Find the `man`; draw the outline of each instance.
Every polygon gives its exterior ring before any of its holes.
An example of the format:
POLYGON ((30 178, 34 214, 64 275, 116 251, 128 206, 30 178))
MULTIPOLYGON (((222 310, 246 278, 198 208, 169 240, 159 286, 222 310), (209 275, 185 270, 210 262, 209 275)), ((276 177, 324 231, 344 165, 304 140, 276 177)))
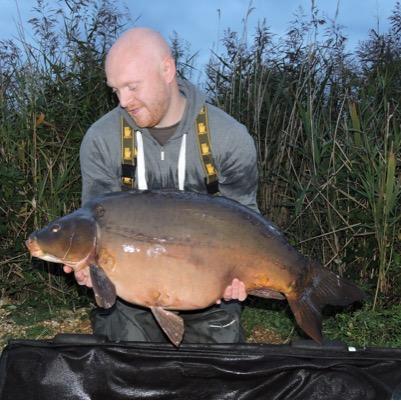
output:
MULTIPOLYGON (((82 202, 104 193, 121 190, 121 129, 122 120, 136 133, 138 161, 136 172, 136 186, 140 189, 171 188, 206 193, 207 189, 205 183, 205 174, 201 159, 195 121, 206 99, 191 83, 177 79, 175 63, 168 45, 157 32, 144 28, 133 28, 122 35, 111 48, 106 58, 105 69, 108 84, 117 95, 120 105, 93 124, 86 134, 81 145, 80 158, 83 185, 82 190, 82 202)), ((214 106, 207 105, 208 121, 213 158, 217 172, 220 193, 256 210, 257 171, 255 146, 245 127, 214 106)), ((119 300, 111 310, 95 310, 92 321, 95 334, 102 334, 114 341, 123 340, 160 342, 166 339, 150 312, 146 309, 127 304, 119 300)), ((216 306, 200 311, 182 313, 186 325, 184 342, 212 342, 229 343, 241 341, 240 315, 241 307, 238 301, 224 302, 216 299, 216 306)), ((223 297, 225 301, 246 299, 245 285, 235 278, 232 285, 228 286, 223 297)), ((75 274, 78 284, 91 286, 88 271, 84 270, 75 274)), ((67 273, 72 271, 65 265, 64 269, 67 273)))

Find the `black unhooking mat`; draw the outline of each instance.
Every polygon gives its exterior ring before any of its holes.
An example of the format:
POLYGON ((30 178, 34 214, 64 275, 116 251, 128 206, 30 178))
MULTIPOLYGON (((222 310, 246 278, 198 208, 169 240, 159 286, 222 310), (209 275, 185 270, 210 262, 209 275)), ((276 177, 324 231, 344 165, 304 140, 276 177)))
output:
POLYGON ((341 345, 321 347, 306 342, 297 346, 244 344, 240 345, 184 345, 177 350, 168 344, 122 343, 97 343, 92 336, 61 336, 51 341, 10 341, 2 354, 0 364, 0 399, 256 399, 399 399, 401 395, 401 349, 383 349, 373 348, 353 350, 341 345))

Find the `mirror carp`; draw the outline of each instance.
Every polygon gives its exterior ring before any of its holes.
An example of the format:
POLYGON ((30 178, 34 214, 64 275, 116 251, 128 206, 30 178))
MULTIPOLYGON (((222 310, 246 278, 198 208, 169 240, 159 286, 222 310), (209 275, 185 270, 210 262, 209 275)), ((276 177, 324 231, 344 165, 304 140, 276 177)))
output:
POLYGON ((184 331, 183 320, 176 311, 203 309, 212 305, 221 298, 226 287, 236 278, 244 282, 248 294, 266 298, 287 299, 298 325, 316 342, 322 343, 322 308, 327 304, 344 306, 364 299, 365 293, 351 282, 322 267, 320 263, 307 258, 290 245, 283 234, 267 219, 237 202, 227 198, 187 192, 158 190, 152 191, 132 191, 106 194, 91 200, 81 208, 52 222, 29 236, 27 246, 33 256, 49 261, 68 265, 76 271, 89 267, 96 302, 100 307, 109 308, 114 304, 117 296, 128 302, 150 308, 159 324, 173 344, 177 347, 181 343, 184 331))

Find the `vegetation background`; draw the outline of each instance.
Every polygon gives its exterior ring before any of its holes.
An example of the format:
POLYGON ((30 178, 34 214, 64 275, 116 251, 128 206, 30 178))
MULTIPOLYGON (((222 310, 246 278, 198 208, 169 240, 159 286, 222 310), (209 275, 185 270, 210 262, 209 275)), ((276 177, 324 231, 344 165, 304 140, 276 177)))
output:
MULTIPOLYGON (((346 36, 335 22, 324 19, 312 1, 311 17, 299 15, 291 23, 286 35, 277 38, 262 19, 248 41, 241 32, 226 30, 221 39, 223 46, 219 54, 211 53, 203 84, 210 100, 247 126, 257 145, 260 176, 259 205, 262 213, 281 227, 293 245, 306 255, 321 260, 325 267, 358 283, 368 292, 370 298, 362 308, 329 314, 323 326, 327 336, 362 345, 401 346, 401 226, 400 222, 401 70, 401 7, 398 1, 389 17, 391 28, 382 35, 371 28, 365 40, 354 52, 346 52, 346 36)), ((44 306, 54 314, 61 307, 77 308, 88 303, 88 294, 62 273, 59 266, 29 258, 24 242, 29 233, 51 220, 80 206, 79 145, 86 130, 94 121, 118 103, 105 83, 103 63, 106 52, 120 32, 131 24, 128 16, 115 7, 112 0, 63 0, 64 7, 49 7, 40 0, 29 23, 34 29, 34 42, 25 40, 23 27, 19 26, 19 41, 0 40, 0 301, 14 311, 16 303, 23 308, 44 306)), ((244 324, 249 333, 260 326, 276 330, 283 342, 297 335, 285 302, 248 299, 244 314, 244 324)), ((196 54, 192 54, 189 45, 175 33, 170 39, 180 74, 190 80, 196 69, 196 54)))

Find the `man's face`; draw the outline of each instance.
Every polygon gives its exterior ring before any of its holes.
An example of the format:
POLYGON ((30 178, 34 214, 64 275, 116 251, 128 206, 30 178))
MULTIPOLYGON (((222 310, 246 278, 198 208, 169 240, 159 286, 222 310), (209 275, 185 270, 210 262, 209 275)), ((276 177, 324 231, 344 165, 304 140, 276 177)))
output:
POLYGON ((117 95, 121 106, 127 111, 139 127, 153 127, 159 125, 162 121, 168 110, 170 99, 170 93, 168 84, 163 76, 162 65, 153 65, 146 60, 133 57, 130 58, 124 57, 125 60, 117 60, 114 55, 106 64, 106 70, 107 82, 117 95))

